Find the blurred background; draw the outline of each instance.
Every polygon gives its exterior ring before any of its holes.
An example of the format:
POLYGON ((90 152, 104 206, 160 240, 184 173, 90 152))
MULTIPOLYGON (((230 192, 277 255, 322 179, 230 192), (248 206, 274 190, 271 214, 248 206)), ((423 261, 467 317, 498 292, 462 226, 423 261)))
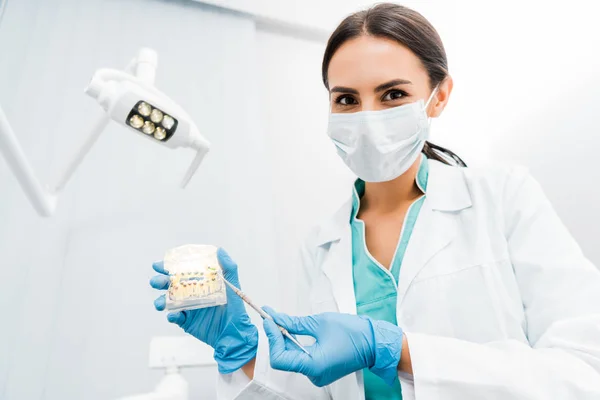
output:
MULTIPOLYGON (((5 162, 0 158, 0 398, 8 400, 51 399, 109 399, 152 390, 164 372, 148 368, 149 341, 155 335, 183 335, 154 310, 152 302, 157 295, 148 285, 152 261, 161 259, 166 249, 186 243, 209 243, 225 247, 239 263, 244 290, 258 302, 284 309, 294 294, 284 279, 295 265, 298 246, 306 231, 348 197, 352 179, 326 135, 328 96, 321 82, 320 65, 327 37, 344 16, 375 2, 355 0, 9 0, 0 27, 0 102, 40 180, 51 183, 102 110, 82 92, 95 70, 101 67, 122 69, 142 45, 156 49, 159 55, 156 85, 187 110, 214 147, 186 191, 177 186, 194 153, 158 147, 114 124, 103 134, 61 196, 55 216, 47 219, 37 216, 5 162)), ((600 207, 598 149, 600 145, 599 111, 600 29, 597 20, 600 4, 587 0, 563 2, 402 1, 426 16, 438 30, 446 46, 455 89, 444 115, 433 123, 433 142, 449 147, 473 167, 493 163, 517 163, 529 167, 588 256, 600 266, 600 207)), ((215 368, 208 355, 205 367, 185 369, 193 398, 215 399, 215 368)))

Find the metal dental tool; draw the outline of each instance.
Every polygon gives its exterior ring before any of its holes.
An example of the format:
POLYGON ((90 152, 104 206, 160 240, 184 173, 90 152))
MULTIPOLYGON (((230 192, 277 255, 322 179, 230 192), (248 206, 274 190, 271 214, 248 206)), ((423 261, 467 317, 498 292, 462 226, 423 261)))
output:
MULTIPOLYGON (((254 304, 250 298, 246 294, 229 282, 223 277, 223 281, 247 304, 252 308, 264 319, 268 319, 273 321, 273 318, 268 314, 261 308, 254 304)), ((278 327, 284 336, 285 336, 300 348, 304 352, 310 356, 310 353, 299 343, 297 339, 284 328, 278 325, 278 327)))

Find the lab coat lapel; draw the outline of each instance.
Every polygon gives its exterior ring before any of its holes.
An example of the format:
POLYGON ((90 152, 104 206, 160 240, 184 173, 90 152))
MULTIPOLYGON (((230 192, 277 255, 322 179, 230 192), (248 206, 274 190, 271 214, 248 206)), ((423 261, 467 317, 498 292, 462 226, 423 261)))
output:
POLYGON ((468 208, 472 205, 471 198, 464 176, 466 169, 449 166, 430 160, 428 181, 426 197, 411 236, 400 271, 398 286, 398 310, 401 305, 407 291, 417 275, 432 257, 450 244, 457 232, 458 217, 461 210, 468 208))
POLYGON ((421 270, 433 256, 450 244, 456 232, 455 222, 453 214, 432 210, 426 199, 420 212, 409 242, 400 270, 398 285, 398 305, 401 304, 408 289, 415 278, 421 270))
POLYGON ((324 271, 331 283, 333 292, 339 312, 344 313, 356 314, 356 303, 354 291, 352 260, 352 256, 351 235, 350 226, 348 226, 347 232, 344 232, 340 240, 332 243, 323 267, 324 271))
POLYGON ((352 201, 350 200, 336 213, 332 219, 325 224, 321 232, 319 243, 322 246, 329 246, 329 250, 325 254, 325 258, 323 261, 323 271, 330 281, 333 293, 339 312, 345 313, 356 314, 356 303, 354 289, 352 263, 352 236, 350 224, 349 222, 352 208, 352 201))

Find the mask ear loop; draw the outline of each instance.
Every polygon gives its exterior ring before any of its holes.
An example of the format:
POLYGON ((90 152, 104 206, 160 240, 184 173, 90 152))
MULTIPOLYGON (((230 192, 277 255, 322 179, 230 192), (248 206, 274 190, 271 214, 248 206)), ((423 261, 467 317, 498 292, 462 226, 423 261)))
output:
POLYGON ((434 89, 430 95, 426 103, 425 104, 424 109, 423 109, 427 115, 429 123, 431 121, 431 117, 427 114, 427 109, 433 98, 438 92, 439 87, 439 83, 434 89))

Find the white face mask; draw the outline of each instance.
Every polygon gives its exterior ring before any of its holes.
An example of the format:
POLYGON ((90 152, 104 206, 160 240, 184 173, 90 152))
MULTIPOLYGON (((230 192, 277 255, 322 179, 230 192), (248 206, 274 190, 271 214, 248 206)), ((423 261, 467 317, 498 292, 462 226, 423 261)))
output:
POLYGON ((435 87, 425 105, 423 100, 381 111, 367 111, 352 113, 333 113, 329 115, 328 135, 336 146, 338 154, 352 171, 361 179, 367 182, 382 182, 394 179, 406 172, 419 156, 429 135, 429 128, 430 124, 426 109, 439 88, 435 87))

